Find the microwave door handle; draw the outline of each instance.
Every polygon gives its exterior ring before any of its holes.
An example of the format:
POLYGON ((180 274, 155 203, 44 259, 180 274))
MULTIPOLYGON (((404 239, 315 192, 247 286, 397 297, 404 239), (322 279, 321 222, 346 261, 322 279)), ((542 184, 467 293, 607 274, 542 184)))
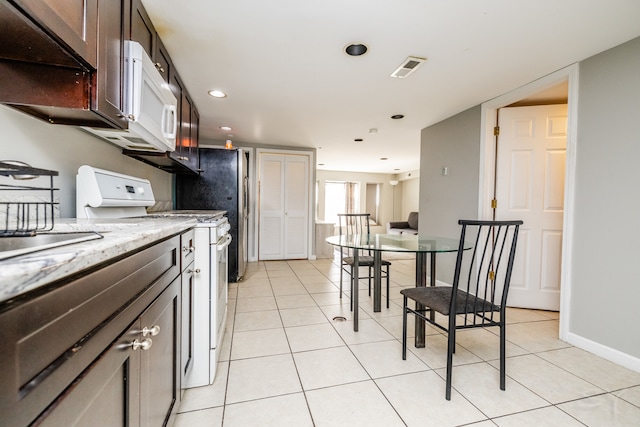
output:
POLYGON ((164 106, 162 120, 162 128, 163 136, 167 138, 175 138, 176 134, 177 127, 176 112, 176 106, 174 105, 165 104, 164 106))

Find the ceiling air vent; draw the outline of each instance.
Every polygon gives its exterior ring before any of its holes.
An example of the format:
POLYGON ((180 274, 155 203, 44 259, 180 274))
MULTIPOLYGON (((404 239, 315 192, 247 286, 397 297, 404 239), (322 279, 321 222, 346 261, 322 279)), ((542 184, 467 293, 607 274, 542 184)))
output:
POLYGON ((409 56, 403 62, 391 75, 391 77, 401 78, 405 78, 416 70, 426 59, 426 58, 417 57, 409 56))

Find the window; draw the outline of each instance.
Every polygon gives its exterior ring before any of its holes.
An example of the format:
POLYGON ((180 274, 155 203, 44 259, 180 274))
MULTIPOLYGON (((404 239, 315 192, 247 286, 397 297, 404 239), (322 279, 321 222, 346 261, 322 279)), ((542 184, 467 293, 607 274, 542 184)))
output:
POLYGON ((337 214, 342 213, 359 213, 359 184, 352 182, 343 182, 327 181, 325 184, 325 204, 324 221, 338 223, 338 219, 337 214))
POLYGON ((370 214, 370 219, 372 222, 372 224, 379 224, 379 215, 380 193, 380 184, 376 183, 366 183, 366 212, 370 214))

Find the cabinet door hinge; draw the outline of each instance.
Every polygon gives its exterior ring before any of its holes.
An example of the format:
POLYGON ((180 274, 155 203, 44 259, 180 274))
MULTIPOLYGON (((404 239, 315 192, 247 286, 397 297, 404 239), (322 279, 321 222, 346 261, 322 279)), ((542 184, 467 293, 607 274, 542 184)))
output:
POLYGON ((491 200, 491 208, 493 209, 497 209, 497 198, 496 200, 495 198, 491 200))
POLYGON ((499 126, 495 126, 494 129, 494 136, 499 136, 500 132, 500 128, 499 126))

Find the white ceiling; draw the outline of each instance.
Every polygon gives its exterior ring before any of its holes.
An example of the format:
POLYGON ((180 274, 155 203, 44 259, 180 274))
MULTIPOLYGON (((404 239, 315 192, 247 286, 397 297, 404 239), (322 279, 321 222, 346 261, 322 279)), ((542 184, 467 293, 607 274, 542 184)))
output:
POLYGON ((317 148, 317 169, 390 173, 404 172, 419 169, 420 129, 640 35, 640 0, 538 0, 533 2, 498 0, 194 0, 142 0, 189 91, 199 111, 201 137, 209 139, 232 139, 237 146, 243 142, 317 148), (429 58, 416 72, 403 80, 389 76, 409 55, 429 58), (369 52, 361 57, 348 57, 342 49, 353 41, 367 44, 369 52), (229 94, 226 99, 213 99, 206 92, 218 88, 229 94), (234 128, 230 133, 219 130, 223 124, 234 128), (391 120, 393 114, 404 114, 403 120, 391 120))

